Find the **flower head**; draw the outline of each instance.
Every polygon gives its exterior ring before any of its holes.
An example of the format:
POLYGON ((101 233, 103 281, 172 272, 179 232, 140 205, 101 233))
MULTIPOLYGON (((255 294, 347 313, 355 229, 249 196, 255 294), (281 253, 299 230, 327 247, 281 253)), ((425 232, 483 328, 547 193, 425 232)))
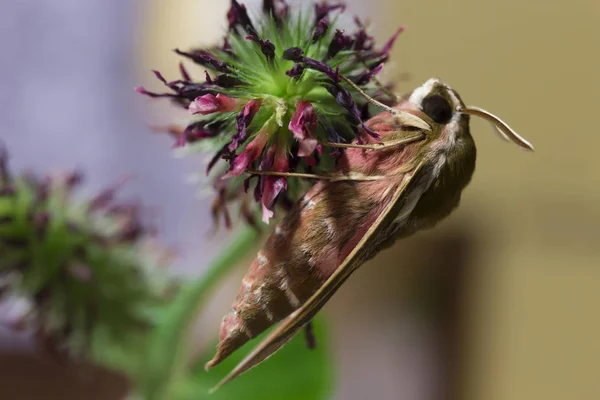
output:
POLYGON ((351 85, 347 84, 342 77, 350 79, 365 92, 383 102, 388 102, 380 87, 372 84, 373 78, 381 71, 399 31, 383 47, 378 48, 362 23, 357 18, 355 31, 342 30, 337 24, 337 14, 345 11, 346 7, 342 2, 330 3, 321 0, 310 9, 291 13, 289 5, 283 0, 264 0, 262 18, 252 19, 246 7, 236 0, 232 0, 227 16, 229 28, 221 45, 210 49, 176 50, 180 54, 206 70, 204 81, 194 81, 186 68, 181 67, 182 79, 169 81, 156 72, 156 76, 169 90, 165 93, 157 93, 138 88, 139 92, 152 97, 169 97, 188 110, 197 118, 178 134, 177 145, 186 145, 190 150, 205 151, 210 148, 215 152, 208 169, 213 175, 216 190, 221 200, 239 199, 252 189, 266 222, 272 216, 276 204, 287 204, 299 194, 304 183, 297 178, 266 176, 245 179, 243 172, 301 172, 324 173, 331 169, 340 151, 326 145, 330 142, 350 142, 365 133, 379 137, 363 123, 370 117, 368 104, 351 85), (212 168, 224 163, 225 167, 212 168))
POLYGON ((157 266, 165 266, 168 261, 168 253, 154 244, 151 230, 141 222, 139 203, 117 203, 114 198, 119 185, 108 188, 85 202, 74 202, 73 191, 82 181, 81 173, 73 173, 42 178, 29 174, 14 176, 9 173, 5 156, 0 149, 0 280, 0 301, 16 298, 27 303, 27 310, 13 321, 10 325, 33 332, 43 348, 59 354, 88 358, 101 363, 105 362, 101 353, 129 346, 155 324, 150 316, 154 309, 167 300, 166 291, 170 282, 157 266))

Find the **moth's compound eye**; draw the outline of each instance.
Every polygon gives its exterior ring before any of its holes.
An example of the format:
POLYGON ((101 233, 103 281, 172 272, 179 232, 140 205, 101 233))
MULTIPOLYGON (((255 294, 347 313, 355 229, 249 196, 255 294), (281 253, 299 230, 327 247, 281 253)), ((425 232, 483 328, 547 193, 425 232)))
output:
POLYGON ((442 124, 449 122, 452 117, 453 113, 452 108, 450 104, 446 99, 439 95, 431 95, 423 99, 422 104, 422 109, 424 113, 428 115, 431 119, 437 123, 442 124))

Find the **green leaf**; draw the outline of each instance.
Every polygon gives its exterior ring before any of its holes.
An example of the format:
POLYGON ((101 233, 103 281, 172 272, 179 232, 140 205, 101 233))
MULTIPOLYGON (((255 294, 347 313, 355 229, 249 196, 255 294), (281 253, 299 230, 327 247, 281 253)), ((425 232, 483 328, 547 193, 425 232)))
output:
POLYGON ((214 347, 209 348, 193 371, 190 377, 181 381, 172 396, 173 400, 232 400, 318 400, 330 398, 333 385, 333 365, 328 343, 327 331, 322 318, 317 318, 314 323, 315 333, 318 342, 316 350, 309 350, 306 345, 303 330, 278 352, 258 366, 227 384, 212 394, 207 393, 213 387, 230 371, 257 345, 264 335, 247 344, 229 358, 209 372, 204 372, 203 365, 214 356, 214 347))
POLYGON ((204 302, 210 290, 215 288, 215 284, 235 267, 254 247, 258 234, 253 228, 245 227, 212 264, 204 276, 188 285, 183 286, 173 301, 165 307, 157 318, 157 323, 149 339, 148 351, 138 385, 138 389, 145 400, 171 399, 168 395, 172 390, 172 384, 186 375, 186 367, 189 361, 188 335, 190 326, 204 302))

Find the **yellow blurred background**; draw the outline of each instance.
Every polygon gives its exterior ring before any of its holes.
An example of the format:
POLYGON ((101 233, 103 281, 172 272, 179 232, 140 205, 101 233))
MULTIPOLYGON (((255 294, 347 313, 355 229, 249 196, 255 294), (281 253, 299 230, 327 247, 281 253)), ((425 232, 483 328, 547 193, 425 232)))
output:
MULTIPOLYGON (((337 397, 341 399, 366 399, 357 393, 377 399, 413 398, 401 388, 385 387, 404 380, 388 370, 403 363, 394 359, 395 343, 404 334, 392 327, 403 325, 395 319, 408 315, 399 311, 403 291, 411 281, 401 269, 422 263, 423 254, 436 253, 436 237, 466 236, 472 260, 467 272, 463 305, 465 313, 461 355, 458 399, 600 399, 600 169, 597 164, 600 139, 594 124, 600 90, 600 2, 589 0, 553 1, 413 1, 376 0, 348 2, 351 12, 369 17, 377 40, 385 40, 399 24, 408 27, 397 43, 386 79, 392 79, 407 71, 411 78, 398 84, 399 91, 409 91, 431 76, 438 76, 457 89, 467 103, 484 107, 499 115, 533 143, 537 151, 530 155, 499 139, 487 123, 474 119, 471 128, 478 146, 478 164, 474 180, 464 194, 461 208, 439 227, 395 246, 364 266, 338 294, 327 309, 336 324, 336 351, 342 363, 337 397)), ((155 0, 145 12, 140 72, 151 66, 174 76, 178 60, 169 49, 207 43, 220 34, 227 2, 193 0, 170 2, 155 0)), ((418 378, 408 365, 407 372, 418 378)))

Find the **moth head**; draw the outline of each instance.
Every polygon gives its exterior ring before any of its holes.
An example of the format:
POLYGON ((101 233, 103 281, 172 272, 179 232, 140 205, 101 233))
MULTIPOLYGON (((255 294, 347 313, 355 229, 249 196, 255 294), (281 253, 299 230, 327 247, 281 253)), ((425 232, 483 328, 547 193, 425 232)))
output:
POLYGON ((491 113, 478 107, 465 105, 456 91, 446 84, 435 78, 432 78, 416 89, 410 95, 408 101, 418 108, 429 120, 430 125, 439 127, 442 131, 446 131, 451 133, 461 131, 468 132, 469 115, 477 116, 487 120, 492 124, 495 130, 505 139, 513 142, 523 148, 529 150, 533 150, 533 146, 525 139, 516 133, 514 130, 498 117, 491 113))

